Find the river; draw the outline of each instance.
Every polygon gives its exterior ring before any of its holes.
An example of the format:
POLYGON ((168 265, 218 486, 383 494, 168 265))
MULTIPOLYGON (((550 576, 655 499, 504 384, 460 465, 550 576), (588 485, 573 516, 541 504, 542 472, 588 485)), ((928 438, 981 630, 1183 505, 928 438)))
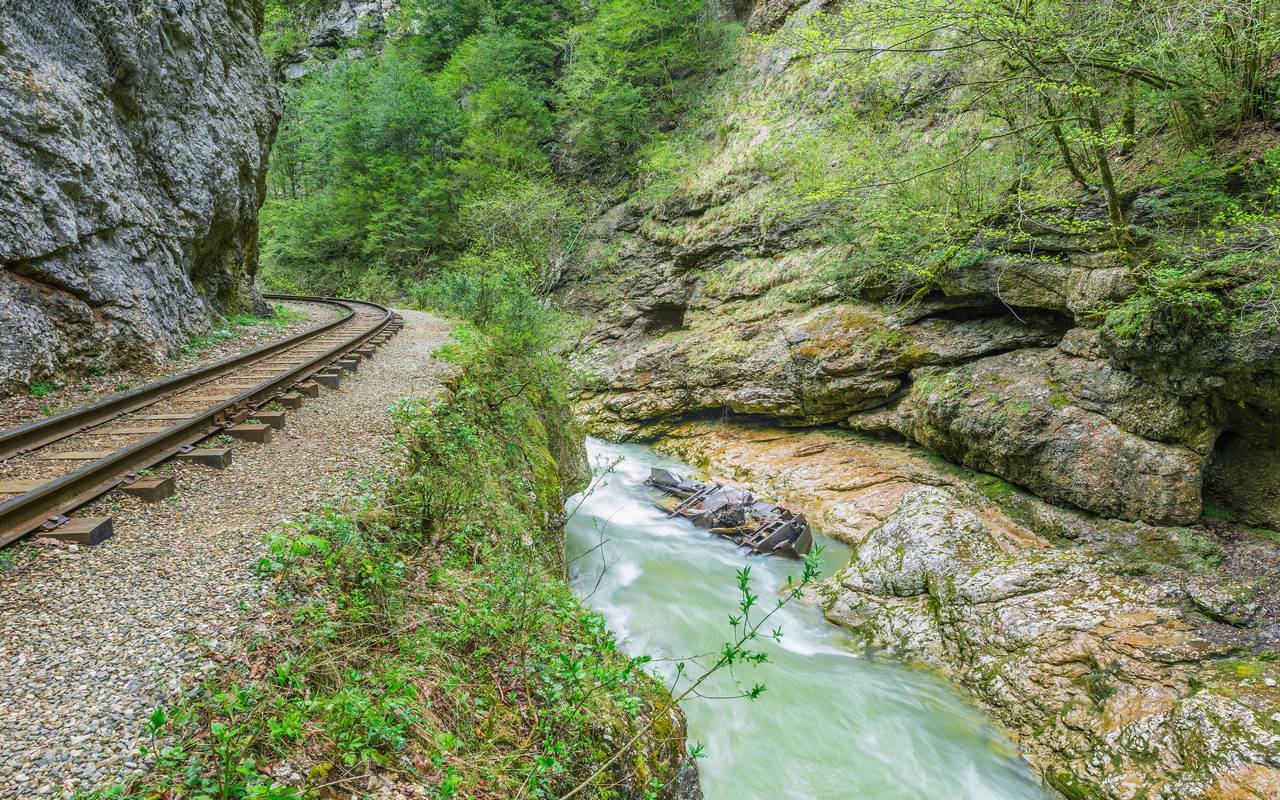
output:
MULTIPOLYGON (((700 688, 702 695, 729 696, 759 682, 766 688, 757 700, 690 697, 681 704, 689 722, 689 739, 706 747, 698 768, 707 800, 867 798, 877 800, 1040 800, 1046 798, 1012 744, 949 684, 926 672, 862 655, 845 631, 826 622, 812 603, 789 603, 775 618, 784 635, 759 645, 770 654, 767 664, 718 674, 700 688)), ((622 459, 586 499, 574 498, 569 507, 581 502, 567 529, 573 588, 606 619, 627 653, 651 655, 655 672, 669 680, 676 660, 716 650, 732 636, 727 617, 736 610, 735 571, 750 563, 753 588, 767 611, 788 575, 798 575, 801 562, 780 558, 748 558, 729 544, 651 507, 643 483, 651 466, 665 466, 689 474, 690 468, 640 445, 614 445, 589 439, 588 448, 597 472, 616 459, 622 459)), ((848 560, 849 547, 819 536, 825 548, 823 573, 828 575, 848 560)), ((689 661, 686 672, 700 675, 701 668, 689 661)))

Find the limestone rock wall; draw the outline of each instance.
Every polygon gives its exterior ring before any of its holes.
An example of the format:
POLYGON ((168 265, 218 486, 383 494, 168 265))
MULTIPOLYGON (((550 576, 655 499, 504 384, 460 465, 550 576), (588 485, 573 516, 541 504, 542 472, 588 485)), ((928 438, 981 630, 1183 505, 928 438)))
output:
POLYGON ((257 266, 257 227, 268 156, 279 115, 278 101, 258 40, 263 10, 261 0, 43 0, 37 3, 0 3, 0 396, 36 381, 160 356, 208 324, 213 314, 262 304, 251 285, 257 266))
MULTIPOLYGON (((930 448, 954 462, 999 475, 1046 498, 1107 517, 1163 524, 1189 524, 1200 518, 1205 498, 1258 525, 1280 526, 1280 513, 1269 480, 1280 471, 1280 331, 1264 329, 1207 337, 1162 330, 1124 342, 1109 334, 1099 309, 1122 303, 1136 291, 1135 272, 1095 224, 1107 214, 1100 200, 1071 198, 1039 219, 992 220, 965 245, 974 258, 955 259, 913 303, 889 291, 855 294, 813 278, 853 254, 852 246, 824 238, 836 212, 816 204, 804 214, 773 214, 788 180, 756 166, 788 143, 779 132, 827 124, 813 107, 781 102, 804 86, 785 46, 747 47, 732 87, 718 96, 727 114, 673 190, 642 190, 600 215, 559 282, 557 300, 587 323, 574 352, 582 412, 595 432, 615 438, 655 438, 696 414, 764 417, 789 426, 831 425, 897 435, 930 448), (761 115, 755 107, 773 101, 780 108, 761 115)), ((756 2, 745 16, 750 31, 772 31, 831 3, 756 2)), ((1130 221, 1139 228, 1158 224, 1151 196, 1139 188, 1131 200, 1130 221)), ((921 141, 938 120, 919 119, 921 141)))

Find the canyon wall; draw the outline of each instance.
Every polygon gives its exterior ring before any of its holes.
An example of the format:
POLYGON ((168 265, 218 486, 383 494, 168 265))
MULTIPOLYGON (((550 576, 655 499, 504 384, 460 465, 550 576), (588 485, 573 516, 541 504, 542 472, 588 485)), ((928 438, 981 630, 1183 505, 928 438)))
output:
POLYGON ((189 0, 54 0, 38 3, 6 3, 0 15, 0 396, 32 383, 161 358, 220 313, 262 307, 252 284, 257 265, 258 208, 263 200, 267 159, 279 115, 278 101, 257 38, 262 22, 262 0, 208 3, 189 0))
MULTIPOLYGON (((892 248, 881 263, 862 264, 857 242, 842 241, 841 227, 880 225, 893 237, 893 219, 846 219, 840 191, 801 171, 816 157, 841 165, 837 133, 857 124, 858 98, 844 99, 785 38, 742 45, 742 61, 707 95, 701 142, 690 137, 660 158, 683 161, 679 177, 661 176, 599 216, 558 283, 557 300, 585 322, 575 356, 584 413, 597 431, 615 438, 651 438, 694 414, 760 416, 791 426, 831 425, 906 438, 966 466, 999 475, 1049 500, 1112 518, 1184 525, 1199 519, 1205 499, 1255 525, 1280 526, 1280 500, 1268 489, 1280 475, 1280 330, 1245 307, 1211 331, 1174 318, 1151 297, 1150 280, 1180 236, 1165 215, 1168 186, 1136 185, 1125 197, 1128 224, 1137 232, 1138 265, 1129 264, 1106 228, 1107 206, 1100 196, 1062 191, 1060 203, 987 219, 954 243, 955 251, 921 289, 894 286, 892 248)), ((904 74, 883 94, 902 99, 894 151, 925 150, 964 119, 915 110, 915 95, 956 76, 904 74)), ((800 24, 828 4, 758 4, 744 17, 750 34, 800 24)), ((1257 155, 1279 139, 1265 130, 1249 145, 1257 155)))
MULTIPOLYGON (((1262 798, 1280 792, 1280 626, 1272 599, 1280 574, 1280 330, 1268 316, 1274 244, 1225 238, 1204 249, 1169 211, 1179 188, 1159 162, 1126 161, 1124 212, 1134 238, 1127 253, 1107 229, 1108 209, 1100 194, 1047 180, 1036 206, 984 218, 938 246, 945 256, 922 267, 909 239, 923 229, 906 201, 900 218, 847 198, 911 154, 939 147, 973 120, 935 100, 974 76, 917 70, 852 87, 804 56, 786 32, 841 4, 816 1, 750 3, 735 10, 747 31, 734 64, 710 81, 703 101, 642 159, 638 181, 612 196, 557 279, 555 300, 579 322, 572 358, 580 411, 591 432, 610 439, 652 441, 716 477, 790 502, 856 551, 821 593, 826 613, 869 649, 944 671, 1012 732, 1046 785, 1069 798, 1262 798), (1191 288, 1169 284, 1161 271, 1187 255, 1204 259, 1191 288), (849 188, 828 178, 858 159, 849 188), (879 252, 864 251, 868 228, 880 231, 879 252)), ((1243 132, 1216 154, 1247 172, 1280 138, 1271 128, 1243 132)), ((961 173, 931 188, 941 200, 967 190, 961 173)), ((919 190, 903 180, 885 195, 910 194, 919 190)))

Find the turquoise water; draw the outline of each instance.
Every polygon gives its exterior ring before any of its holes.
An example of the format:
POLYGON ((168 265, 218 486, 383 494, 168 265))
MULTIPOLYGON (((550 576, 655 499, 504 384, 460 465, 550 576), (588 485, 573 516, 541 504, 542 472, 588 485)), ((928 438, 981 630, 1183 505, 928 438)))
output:
MULTIPOLYGON (((815 606, 791 603, 774 618, 783 631, 781 642, 764 642, 770 663, 739 669, 737 676, 718 674, 700 688, 702 695, 728 696, 759 682, 767 688, 759 700, 688 698, 681 704, 688 718, 690 739, 705 744, 706 756, 698 762, 706 800, 753 800, 757 798, 915 800, 1002 800, 1046 798, 1011 743, 947 683, 919 670, 863 657, 845 632, 825 622, 815 606)), ((795 560, 748 558, 733 547, 651 507, 643 482, 651 466, 666 466, 688 473, 690 469, 645 447, 588 441, 588 449, 597 468, 621 457, 617 468, 583 502, 567 526, 573 588, 606 618, 627 652, 653 656, 655 670, 670 679, 675 660, 715 651, 731 637, 728 615, 736 611, 735 571, 750 563, 754 589, 767 609, 788 575, 798 575, 800 564, 795 560)), ((849 549, 824 537, 826 574, 848 561, 849 549)), ((687 662, 688 673, 701 673, 695 662, 687 662)))

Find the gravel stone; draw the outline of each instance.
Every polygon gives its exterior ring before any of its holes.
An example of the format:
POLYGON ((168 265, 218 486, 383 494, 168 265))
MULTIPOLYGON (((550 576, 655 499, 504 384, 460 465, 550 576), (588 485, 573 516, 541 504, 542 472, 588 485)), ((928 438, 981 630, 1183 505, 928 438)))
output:
POLYGON ((449 325, 428 315, 405 310, 405 328, 335 391, 328 391, 287 416, 287 425, 269 445, 236 442, 232 466, 220 472, 170 461, 156 471, 176 476, 178 494, 151 506, 115 492, 79 512, 113 516, 115 536, 97 547, 71 548, 39 540, 22 546, 17 567, 0 573, 0 773, 0 799, 87 789, 140 772, 148 763, 138 750, 151 742, 142 725, 156 707, 171 703, 247 633, 265 624, 254 568, 263 551, 263 536, 285 521, 298 519, 336 495, 354 488, 370 470, 392 468, 389 409, 400 395, 436 393, 449 366, 430 355, 447 337, 449 325))

